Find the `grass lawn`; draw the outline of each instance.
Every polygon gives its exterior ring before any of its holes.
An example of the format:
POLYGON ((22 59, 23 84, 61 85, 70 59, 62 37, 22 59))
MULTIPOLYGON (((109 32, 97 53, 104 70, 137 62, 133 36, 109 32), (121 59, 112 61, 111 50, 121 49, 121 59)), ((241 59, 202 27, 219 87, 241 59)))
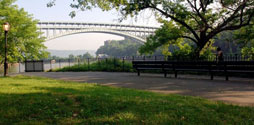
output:
POLYGON ((8 124, 12 123, 21 124, 101 124, 254 124, 254 107, 244 107, 229 105, 218 102, 209 101, 201 98, 176 95, 168 95, 149 92, 130 89, 101 86, 96 84, 90 84, 62 81, 35 77, 18 76, 14 77, 4 78, 0 77, 0 124, 8 124))

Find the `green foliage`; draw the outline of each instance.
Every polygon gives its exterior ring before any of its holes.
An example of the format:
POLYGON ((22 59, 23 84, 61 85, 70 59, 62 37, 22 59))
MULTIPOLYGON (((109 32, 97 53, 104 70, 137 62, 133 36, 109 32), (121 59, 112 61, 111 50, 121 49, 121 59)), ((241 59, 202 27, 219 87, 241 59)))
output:
POLYGON ((172 45, 171 44, 172 50, 171 49, 172 53, 172 57, 173 59, 176 58, 181 58, 185 59, 193 57, 193 52, 194 54, 193 48, 195 48, 191 46, 190 43, 187 43, 183 41, 183 38, 182 40, 178 40, 177 43, 176 43, 172 45))
POLYGON ((75 56, 72 54, 70 54, 69 57, 69 59, 74 59, 75 56))
MULTIPOLYGON (((214 40, 215 41, 214 46, 220 47, 223 51, 223 53, 232 54, 241 53, 241 48, 240 50, 241 44, 240 46, 239 41, 236 37, 235 39, 235 35, 233 31, 225 31, 227 32, 223 32, 217 35, 214 40)), ((238 32, 238 31, 239 30, 235 31, 238 32)))
POLYGON ((93 58, 93 57, 90 53, 86 52, 86 53, 82 55, 82 58, 80 55, 80 59, 82 59, 93 58))
POLYGON ((210 40, 204 47, 200 52, 200 59, 203 60, 201 59, 207 60, 211 60, 212 61, 216 60, 216 54, 213 53, 217 51, 217 47, 214 46, 214 42, 215 44, 214 40, 210 40))
MULTIPOLYGON (((125 19, 129 16, 135 16, 144 10, 149 9, 155 12, 157 17, 161 20, 172 21, 173 26, 168 27, 172 28, 171 32, 167 32, 171 29, 164 29, 167 25, 163 27, 157 32, 161 31, 163 37, 162 38, 150 37, 146 45, 147 49, 142 47, 141 51, 143 52, 147 51, 149 53, 151 52, 150 47, 153 51, 156 47, 162 46, 164 44, 168 44, 169 41, 173 42, 179 37, 187 39, 191 41, 196 44, 195 49, 195 54, 197 58, 200 56, 200 53, 207 44, 217 35, 222 32, 230 30, 237 30, 243 27, 248 26, 253 19, 254 15, 254 4, 253 0, 199 0, 201 1, 193 0, 95 0, 74 0, 70 7, 85 11, 83 10, 91 9, 94 7, 98 7, 105 11, 115 9, 120 11, 123 17, 119 20, 125 19), (178 27, 176 31, 174 30, 174 27, 178 27), (179 35, 174 32, 179 32, 179 35), (167 33, 168 36, 163 35, 167 33), (170 33, 173 32, 173 35, 170 33)), ((51 0, 48 6, 53 6, 55 0, 51 0)), ((71 12, 71 17, 75 16, 75 12, 71 12)))
POLYGON ((113 41, 106 41, 109 43, 107 43, 103 46, 102 46, 97 50, 96 55, 102 54, 106 54, 106 55, 114 57, 121 56, 137 56, 138 54, 138 49, 141 45, 141 44, 131 40, 127 39, 119 41, 117 41, 111 40, 113 41))
POLYGON ((249 60, 254 60, 254 43, 253 42, 251 43, 250 44, 251 47, 246 47, 242 48, 241 53, 243 54, 241 55, 249 58, 249 60))
MULTIPOLYGON (((14 0, 0 0, 0 22, 1 26, 4 22, 8 22, 11 26, 10 30, 8 33, 8 58, 9 62, 16 62, 19 60, 21 61, 27 59, 38 59, 47 57, 48 53, 44 51, 47 48, 43 45, 44 39, 45 38, 40 38, 40 34, 41 34, 38 30, 36 26, 37 25, 37 21, 33 19, 32 15, 31 15, 24 11, 24 9, 20 9, 15 5, 12 4, 16 1, 14 0)), ((1 31, 0 40, 1 40, 0 45, 0 62, 2 62, 4 57, 4 32, 1 27, 0 33, 1 31)))
POLYGON ((238 42, 241 46, 242 50, 241 51, 242 55, 245 56, 250 57, 248 58, 254 60, 254 26, 252 26, 254 25, 242 28, 239 30, 235 32, 235 37, 238 41, 238 42))
MULTIPOLYGON (((155 34, 150 36, 147 40, 147 41, 144 45, 140 47, 139 52, 142 54, 150 54, 154 52, 157 48, 162 46, 162 51, 163 55, 168 56, 172 59, 180 59, 178 58, 185 59, 191 59, 195 58, 195 53, 196 45, 192 43, 194 42, 187 40, 189 39, 183 39, 182 36, 184 33, 180 27, 176 25, 173 21, 168 21, 162 20, 160 21, 164 24, 160 29, 156 30, 155 34)), ((210 56, 214 54, 211 52, 215 50, 216 49, 212 46, 214 42, 212 40, 208 42, 207 43, 199 53, 201 59, 206 59, 210 56)))
POLYGON ((143 45, 145 46, 141 46, 139 50, 140 53, 143 54, 149 53, 150 54, 154 52, 157 48, 163 45, 170 44, 175 44, 176 42, 180 37, 183 33, 172 21, 163 21, 163 24, 161 28, 155 31, 155 35, 151 35, 151 36, 147 38, 147 42, 143 45))
POLYGON ((18 77, 0 78, 0 124, 205 124, 245 124, 249 125, 254 123, 254 111, 253 107, 244 107, 229 105, 219 102, 215 102, 196 97, 184 96, 170 94, 168 95, 130 89, 102 86, 95 84, 68 82, 36 77, 16 76, 18 77))
MULTIPOLYGON (((185 42, 184 39, 181 39, 176 42, 176 43, 169 46, 169 48, 172 49, 168 51, 172 51, 172 53, 170 57, 172 59, 184 59, 193 60, 195 57, 195 45, 194 45, 190 42, 185 42)), ((207 60, 212 58, 213 57, 215 58, 214 52, 216 49, 217 48, 213 46, 213 43, 215 42, 211 41, 200 51, 200 55, 199 59, 207 60)))
POLYGON ((128 61, 123 61, 119 59, 106 59, 98 61, 93 61, 89 62, 90 64, 87 63, 87 62, 81 65, 75 65, 70 67, 66 67, 59 69, 54 70, 54 71, 59 72, 66 72, 70 71, 74 72, 91 71, 98 71, 115 72, 133 72, 134 70, 132 66, 132 63, 128 61))

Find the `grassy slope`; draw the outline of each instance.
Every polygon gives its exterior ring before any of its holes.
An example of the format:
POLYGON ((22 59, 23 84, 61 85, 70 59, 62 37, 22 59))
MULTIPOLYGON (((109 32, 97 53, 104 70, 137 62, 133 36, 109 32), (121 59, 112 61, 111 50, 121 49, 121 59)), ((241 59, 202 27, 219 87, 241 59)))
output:
POLYGON ((129 89, 108 87, 99 85, 60 81, 42 78, 33 77, 17 76, 18 77, 4 78, 0 78, 0 124, 14 123, 23 124, 53 124, 57 123, 62 124, 74 124, 79 123, 83 124, 100 123, 115 123, 120 124, 125 123, 146 124, 144 123, 157 124, 179 124, 183 123, 194 124, 234 124, 238 123, 245 124, 254 124, 254 107, 243 107, 228 105, 222 103, 214 102, 199 98, 193 97, 174 95, 167 95, 129 89))

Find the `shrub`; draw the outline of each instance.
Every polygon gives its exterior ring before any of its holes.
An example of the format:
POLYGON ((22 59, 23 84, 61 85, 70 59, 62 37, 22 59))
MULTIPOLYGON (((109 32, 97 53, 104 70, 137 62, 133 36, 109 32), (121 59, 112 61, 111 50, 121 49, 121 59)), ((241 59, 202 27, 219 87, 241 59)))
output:
POLYGON ((73 72, 90 71, 98 71, 115 72, 132 72, 135 70, 132 67, 132 63, 128 61, 125 60, 125 61, 118 59, 112 58, 114 59, 105 59, 97 61, 92 61, 88 64, 86 61, 84 64, 80 65, 75 65, 70 67, 66 67, 59 69, 54 70, 52 71, 62 72, 73 71, 73 72))

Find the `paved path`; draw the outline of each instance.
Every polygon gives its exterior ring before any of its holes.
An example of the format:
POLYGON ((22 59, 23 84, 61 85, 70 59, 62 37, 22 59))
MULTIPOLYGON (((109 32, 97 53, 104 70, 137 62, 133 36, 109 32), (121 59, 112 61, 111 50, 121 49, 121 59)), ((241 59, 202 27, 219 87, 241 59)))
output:
POLYGON ((97 72, 49 72, 45 73, 23 73, 23 75, 36 76, 47 77, 57 79, 72 81, 92 83, 96 83, 104 85, 123 87, 148 90, 156 92, 169 93, 179 94, 183 95, 198 96, 203 97, 212 100, 218 100, 233 104, 243 105, 254 106, 254 79, 238 78, 230 78, 230 81, 225 81, 223 77, 215 77, 215 80, 211 81, 209 76, 187 75, 179 75, 180 78, 177 79, 173 78, 173 75, 166 78, 163 77, 163 74, 147 74, 143 73, 139 78, 135 73, 119 73, 97 72))

